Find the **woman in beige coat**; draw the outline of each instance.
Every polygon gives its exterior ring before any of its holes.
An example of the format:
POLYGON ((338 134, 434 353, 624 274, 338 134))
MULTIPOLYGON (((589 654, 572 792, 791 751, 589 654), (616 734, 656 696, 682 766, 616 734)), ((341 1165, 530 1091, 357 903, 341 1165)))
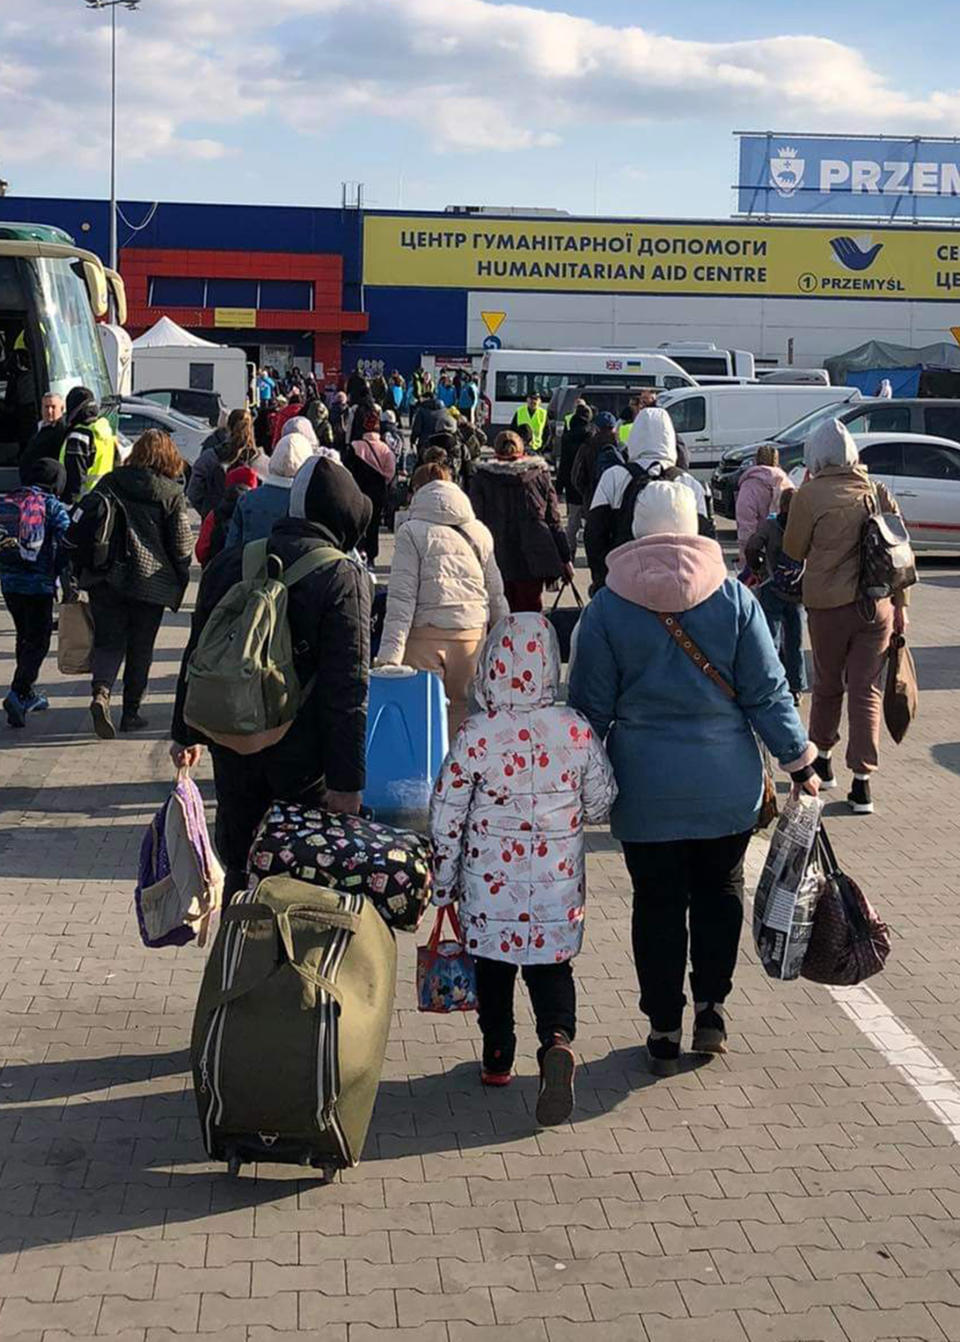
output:
POLYGON ((407 521, 398 529, 389 582, 386 616, 378 660, 378 665, 404 665, 442 675, 449 704, 449 731, 453 736, 468 712, 468 695, 488 628, 509 613, 501 577, 494 555, 493 539, 487 527, 477 520, 467 495, 451 482, 449 471, 436 462, 418 468, 412 480, 414 492, 407 521))
POLYGON ((895 500, 881 483, 871 483, 866 467, 860 464, 857 446, 845 426, 833 418, 819 427, 806 443, 804 460, 810 476, 793 497, 782 550, 795 561, 807 561, 803 581, 803 603, 807 609, 813 657, 813 686, 809 733, 819 752, 815 766, 825 789, 837 787, 830 756, 837 741, 845 692, 849 727, 846 761, 854 776, 847 802, 857 815, 874 812, 869 778, 878 768, 884 661, 894 629, 902 633, 906 620, 906 593, 900 592, 891 599, 872 601, 861 598, 859 590, 861 536, 874 490, 881 512, 900 512, 895 500))

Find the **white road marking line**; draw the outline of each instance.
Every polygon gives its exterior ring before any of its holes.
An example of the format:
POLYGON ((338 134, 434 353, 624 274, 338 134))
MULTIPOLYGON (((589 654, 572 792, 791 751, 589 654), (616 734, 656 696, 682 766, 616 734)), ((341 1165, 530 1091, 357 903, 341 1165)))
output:
POLYGON ((873 989, 864 984, 852 987, 828 988, 829 993, 845 1013, 890 1065, 897 1071, 942 1124, 949 1130, 954 1141, 960 1144, 960 1083, 929 1049, 896 1016, 873 989))

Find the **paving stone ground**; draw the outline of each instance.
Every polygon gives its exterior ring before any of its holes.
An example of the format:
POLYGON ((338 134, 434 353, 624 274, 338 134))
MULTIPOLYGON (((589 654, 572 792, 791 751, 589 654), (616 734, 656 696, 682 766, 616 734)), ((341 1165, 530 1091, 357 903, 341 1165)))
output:
MULTIPOLYGON (((960 1149, 952 1134, 823 988, 765 979, 746 937, 731 1012, 731 1053, 655 1084, 639 1063, 643 1029, 628 950, 629 892, 620 855, 606 833, 590 835, 588 941, 577 966, 580 1000, 578 1104, 572 1123, 551 1132, 534 1127, 534 1038, 526 1011, 520 1079, 504 1093, 479 1088, 474 1020, 417 1015, 413 1005, 414 936, 400 936, 400 980, 387 1062, 364 1162, 329 1188, 273 1166, 246 1171, 238 1181, 204 1162, 185 1052, 203 953, 143 950, 130 903, 142 829, 171 780, 164 735, 187 612, 164 623, 148 710, 159 729, 147 739, 96 743, 88 733, 86 684, 45 671, 52 707, 23 733, 0 732, 0 1339, 24 1342, 175 1342, 197 1334, 230 1342, 274 1342, 310 1334, 331 1342, 488 1342, 826 1342, 960 1338, 960 1149)), ((960 562, 925 561, 912 630, 923 688, 922 715, 903 748, 885 747, 876 817, 852 819, 835 803, 826 808, 838 852, 892 924, 895 950, 875 990, 906 1027, 953 1073, 960 1076, 960 646, 960 562)), ((0 682, 8 683, 13 630, 0 615, 0 682)))

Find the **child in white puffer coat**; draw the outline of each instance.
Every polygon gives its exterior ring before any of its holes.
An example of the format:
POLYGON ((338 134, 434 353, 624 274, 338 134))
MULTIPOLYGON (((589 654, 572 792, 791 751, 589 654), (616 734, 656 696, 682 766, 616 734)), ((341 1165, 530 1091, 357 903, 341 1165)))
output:
POLYGON ((537 1026, 541 1083, 536 1116, 543 1125, 565 1121, 572 1109, 574 1061, 571 1046, 576 1029, 575 990, 571 962, 582 946, 585 897, 584 824, 605 821, 617 793, 607 754, 584 717, 555 702, 561 670, 559 645, 551 624, 542 614, 518 613, 500 620, 489 635, 478 668, 474 695, 486 709, 466 719, 444 762, 431 805, 431 832, 437 853, 435 903, 442 906, 457 900, 466 948, 476 959, 479 1025, 483 1036, 482 1082, 488 1085, 507 1085, 511 1079, 515 1052, 513 997, 518 967, 528 988, 537 1026))

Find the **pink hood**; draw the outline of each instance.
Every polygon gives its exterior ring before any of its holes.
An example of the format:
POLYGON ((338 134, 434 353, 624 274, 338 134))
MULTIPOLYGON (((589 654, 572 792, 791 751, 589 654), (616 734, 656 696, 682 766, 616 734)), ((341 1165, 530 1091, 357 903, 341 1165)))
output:
POLYGON ((393 480, 396 470, 396 461, 392 451, 379 435, 372 432, 351 443, 355 455, 381 474, 388 483, 393 480))
POLYGON ((699 605, 719 589, 728 576, 721 546, 708 537, 658 534, 628 543, 613 550, 608 557, 607 585, 617 596, 656 612, 679 614, 699 605))

